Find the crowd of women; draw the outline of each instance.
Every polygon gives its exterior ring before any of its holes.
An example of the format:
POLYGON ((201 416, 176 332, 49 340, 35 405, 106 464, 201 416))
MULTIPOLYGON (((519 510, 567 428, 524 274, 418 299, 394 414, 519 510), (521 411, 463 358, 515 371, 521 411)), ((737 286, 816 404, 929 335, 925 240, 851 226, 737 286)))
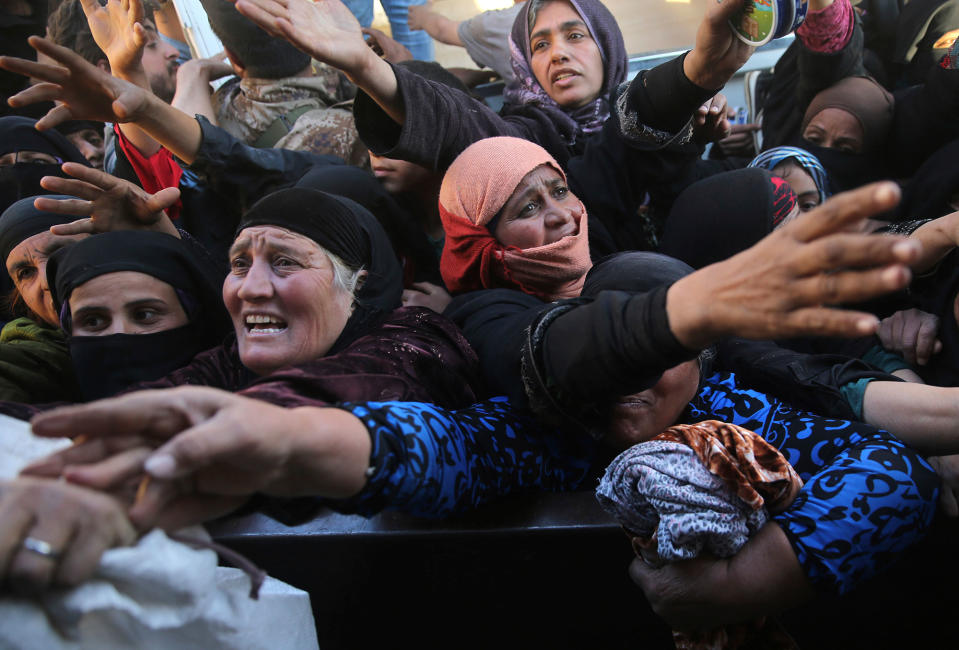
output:
MULTIPOLYGON (((726 464, 712 496, 735 501, 767 457, 796 477, 787 499, 773 501, 731 553, 690 558, 728 531, 703 510, 639 530, 636 517, 625 520, 641 553, 629 571, 656 611, 678 630, 697 630, 773 614, 827 592, 843 594, 880 572, 927 533, 939 503, 956 516, 959 329, 959 172, 959 45, 928 66, 924 84, 907 86, 868 70, 862 23, 847 0, 810 0, 809 15, 777 69, 766 98, 763 152, 703 159, 706 142, 728 153, 729 123, 721 90, 753 52, 726 24, 744 1, 709 2, 692 50, 627 82, 627 56, 616 20, 599 0, 527 0, 509 36, 515 77, 497 114, 436 65, 388 61, 369 47, 355 18, 339 0, 235 0, 235 12, 345 75, 358 89, 352 112, 376 174, 323 155, 246 146, 202 115, 183 112, 115 72, 137 65, 144 39, 132 37, 108 72, 47 38, 28 39, 39 60, 0 56, 0 68, 35 82, 9 99, 12 108, 56 102, 40 119, 0 117, 0 248, 13 288, 0 348, 0 412, 31 421, 36 435, 73 437, 75 445, 33 464, 0 491, 0 584, 30 593, 88 579, 103 552, 157 526, 172 529, 227 514, 253 499, 281 509, 291 498, 366 516, 388 508, 438 518, 523 491, 591 489, 617 452, 653 454, 644 444, 720 445, 738 468, 731 479, 726 464), (93 168, 56 126, 72 119, 111 123, 119 154, 132 159, 128 179, 93 168), (693 550, 670 563, 649 560, 685 543, 693 550), (671 427, 716 420, 745 432, 731 437, 721 426, 671 427), (158 144, 159 152, 136 150, 144 140, 158 144)), ((87 17, 105 11, 108 25, 93 36, 143 33, 139 0, 80 1, 87 17)), ((609 469, 624 482, 604 495, 642 491, 634 473, 609 469)))

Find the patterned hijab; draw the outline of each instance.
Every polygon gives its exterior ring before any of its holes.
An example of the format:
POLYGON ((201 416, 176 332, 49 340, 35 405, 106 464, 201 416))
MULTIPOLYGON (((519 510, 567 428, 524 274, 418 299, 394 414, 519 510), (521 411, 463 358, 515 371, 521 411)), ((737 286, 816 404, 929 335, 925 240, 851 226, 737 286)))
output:
POLYGON ((580 133, 590 134, 599 131, 610 114, 607 98, 612 90, 625 81, 628 69, 628 59, 621 31, 613 15, 599 0, 552 0, 557 1, 568 1, 581 17, 599 49, 604 64, 605 76, 598 98, 584 106, 568 111, 562 108, 549 96, 533 74, 531 62, 529 16, 531 5, 537 0, 527 0, 526 4, 516 17, 510 36, 510 46, 511 64, 516 80, 505 89, 504 96, 507 104, 520 105, 534 105, 548 114, 568 141, 573 144, 580 133))
POLYGON ((811 176, 818 190, 820 202, 824 202, 830 195, 829 183, 826 171, 819 159, 814 155, 802 148, 790 146, 780 146, 765 151, 758 155, 749 163, 748 167, 757 167, 771 171, 781 163, 792 160, 811 176))
POLYGON ((446 236, 440 266, 444 282, 452 293, 500 287, 516 289, 546 300, 578 296, 590 265, 586 210, 580 201, 579 231, 556 242, 538 247, 522 249, 501 244, 490 231, 489 225, 500 212, 525 176, 542 165, 553 167, 566 182, 565 175, 556 161, 541 147, 526 140, 509 137, 483 139, 471 145, 456 158, 447 171, 440 190, 439 209, 446 236))

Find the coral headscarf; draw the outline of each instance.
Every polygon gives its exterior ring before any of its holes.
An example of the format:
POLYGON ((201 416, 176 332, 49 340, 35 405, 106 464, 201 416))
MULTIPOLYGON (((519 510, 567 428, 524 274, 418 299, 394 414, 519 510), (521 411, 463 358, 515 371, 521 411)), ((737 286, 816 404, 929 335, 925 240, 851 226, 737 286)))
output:
POLYGON ((586 210, 580 201, 579 229, 577 234, 567 236, 556 242, 535 248, 521 249, 500 244, 487 226, 500 211, 526 175, 541 165, 551 166, 566 180, 558 163, 540 146, 519 138, 497 137, 479 141, 466 148, 453 162, 444 177, 439 196, 439 210, 446 236, 440 266, 442 277, 451 293, 456 293, 485 288, 514 288, 546 300, 578 296, 590 265, 586 210))

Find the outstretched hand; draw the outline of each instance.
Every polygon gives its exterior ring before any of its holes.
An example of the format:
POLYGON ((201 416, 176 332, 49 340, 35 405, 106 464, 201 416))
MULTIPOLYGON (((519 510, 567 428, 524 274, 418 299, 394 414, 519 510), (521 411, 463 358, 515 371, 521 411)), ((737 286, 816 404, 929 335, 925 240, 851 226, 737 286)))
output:
POLYGON ((333 66, 350 75, 357 66, 362 67, 372 53, 364 40, 360 25, 350 10, 339 0, 234 0, 238 11, 269 33, 286 39, 299 49, 309 54, 315 59, 333 66))
POLYGON ((51 65, 8 56, 0 56, 0 68, 25 76, 38 79, 42 82, 11 96, 8 101, 11 106, 19 107, 38 102, 52 101, 61 103, 50 111, 36 124, 39 130, 46 130, 66 121, 81 119, 109 122, 133 122, 146 110, 151 94, 142 88, 118 78, 92 65, 70 50, 43 38, 32 36, 27 40, 34 49, 56 61, 60 65, 51 65))
POLYGON ((57 235, 93 234, 118 230, 149 230, 168 234, 179 237, 179 233, 164 211, 175 204, 181 195, 177 188, 166 188, 152 195, 136 185, 102 171, 75 163, 65 163, 61 169, 72 178, 48 176, 41 179, 41 185, 51 192, 79 197, 75 199, 55 199, 47 197, 38 197, 34 202, 36 209, 54 213, 87 217, 68 224, 53 226, 50 231, 57 235))
POLYGON ((875 333, 880 321, 872 314, 829 307, 843 303, 858 302, 904 287, 911 277, 908 265, 920 255, 921 245, 910 238, 850 233, 847 229, 864 219, 896 206, 900 192, 894 183, 877 183, 835 196, 822 205, 779 228, 752 247, 731 258, 709 266, 677 281, 667 293, 667 309, 670 325, 678 340, 691 349, 700 349, 727 335, 758 339, 773 339, 803 336, 862 336, 875 333))
POLYGON ((709 0, 706 4, 707 8, 706 13, 697 30, 694 48, 687 55, 684 61, 684 71, 688 79, 698 86, 708 90, 719 90, 743 66, 755 50, 734 35, 728 23, 729 18, 738 10, 742 8, 745 0, 709 0))
POLYGON ((31 473, 48 476, 59 471, 71 481, 105 490, 114 490, 145 472, 152 478, 129 514, 137 526, 195 523, 228 507, 236 507, 255 491, 284 496, 311 495, 346 497, 356 493, 364 484, 369 458, 369 436, 362 422, 347 412, 331 408, 283 408, 217 389, 190 386, 172 389, 143 391, 79 406, 60 408, 37 416, 31 424, 36 435, 75 438, 80 435, 89 439, 25 470, 31 473))
POLYGON ((141 0, 108 0, 104 6, 97 0, 81 0, 82 7, 87 19, 94 40, 107 57, 113 74, 124 78, 143 73, 141 62, 142 53, 147 41, 147 35, 142 23, 145 16, 141 0))
POLYGON ((380 57, 389 62, 394 64, 410 60, 414 58, 409 49, 380 30, 372 28, 363 28, 362 32, 367 39, 368 46, 380 57))

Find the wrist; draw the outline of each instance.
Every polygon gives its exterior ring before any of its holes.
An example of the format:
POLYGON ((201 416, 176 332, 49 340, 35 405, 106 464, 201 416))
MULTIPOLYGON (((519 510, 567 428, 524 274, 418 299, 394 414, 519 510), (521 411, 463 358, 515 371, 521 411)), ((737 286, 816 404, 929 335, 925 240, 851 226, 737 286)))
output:
POLYGON ((702 60, 700 54, 694 49, 687 54, 683 62, 683 71, 687 79, 692 83, 705 90, 718 90, 723 87, 725 83, 725 79, 720 75, 715 74, 715 70, 710 71, 710 67, 706 62, 702 60))
POLYGON ((722 335, 714 331, 709 316, 708 301, 701 298, 704 294, 696 290, 697 274, 691 274, 676 281, 668 290, 666 300, 666 310, 670 329, 679 343, 691 350, 699 350, 705 348, 722 335))

